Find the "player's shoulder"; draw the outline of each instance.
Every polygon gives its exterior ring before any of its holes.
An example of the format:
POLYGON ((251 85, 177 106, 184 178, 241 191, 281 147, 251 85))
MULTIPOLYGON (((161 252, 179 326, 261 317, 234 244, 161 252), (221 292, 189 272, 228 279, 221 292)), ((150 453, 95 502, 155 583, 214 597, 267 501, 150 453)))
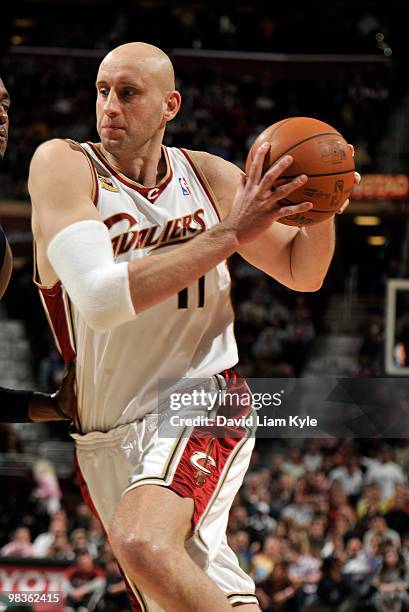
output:
POLYGON ((202 171, 207 177, 218 176, 221 174, 226 173, 233 176, 239 176, 242 171, 235 165, 229 161, 221 157, 204 151, 186 150, 186 151, 195 163, 199 165, 202 171))
POLYGON ((61 159, 65 160, 84 159, 84 151, 78 142, 70 140, 55 138, 43 142, 38 146, 33 155, 33 160, 40 159, 42 161, 46 161, 54 163, 58 163, 61 159))
POLYGON ((234 164, 216 155, 202 151, 187 151, 194 163, 198 166, 208 182, 224 214, 226 214, 230 209, 231 204, 242 174, 242 170, 234 164))
POLYGON ((47 183, 54 183, 62 180, 65 182, 70 177, 75 176, 77 182, 83 182, 87 187, 92 179, 86 153, 79 144, 73 141, 55 138, 44 142, 39 145, 34 153, 30 163, 29 180, 29 192, 34 183, 46 180, 47 183))

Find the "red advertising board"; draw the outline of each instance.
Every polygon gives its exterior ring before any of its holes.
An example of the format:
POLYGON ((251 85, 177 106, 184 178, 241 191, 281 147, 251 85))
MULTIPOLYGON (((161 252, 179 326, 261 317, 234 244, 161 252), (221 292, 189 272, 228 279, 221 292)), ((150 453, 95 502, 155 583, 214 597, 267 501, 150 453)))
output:
POLYGON ((65 570, 68 564, 58 562, 54 564, 53 562, 43 560, 29 559, 22 560, 18 559, 0 559, 0 609, 5 609, 6 603, 23 604, 30 605, 35 612, 63 612, 64 608, 63 578, 65 570))
POLYGON ((360 184, 354 186, 351 196, 351 200, 405 200, 409 199, 409 177, 405 174, 362 174, 360 184))

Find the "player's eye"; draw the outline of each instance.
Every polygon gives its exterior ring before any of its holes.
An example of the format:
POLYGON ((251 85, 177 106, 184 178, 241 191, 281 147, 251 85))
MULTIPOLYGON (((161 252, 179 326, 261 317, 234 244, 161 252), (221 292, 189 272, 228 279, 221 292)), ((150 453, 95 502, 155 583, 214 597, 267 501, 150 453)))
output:
POLYGON ((107 96, 108 94, 108 90, 105 88, 100 88, 99 87, 98 92, 101 96, 107 96))
POLYGON ((10 106, 9 104, 3 103, 1 105, 3 109, 3 111, 7 114, 8 114, 10 106))
POLYGON ((134 94, 135 93, 131 90, 124 90, 123 95, 128 98, 133 96, 134 94))

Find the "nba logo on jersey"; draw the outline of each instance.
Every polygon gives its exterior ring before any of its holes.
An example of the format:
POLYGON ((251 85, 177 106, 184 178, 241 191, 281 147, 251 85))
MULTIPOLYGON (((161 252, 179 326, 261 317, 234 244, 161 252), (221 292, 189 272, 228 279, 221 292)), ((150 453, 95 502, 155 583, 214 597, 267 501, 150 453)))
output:
POLYGON ((185 177, 179 177, 178 180, 182 190, 183 195, 191 195, 191 192, 189 186, 185 177))

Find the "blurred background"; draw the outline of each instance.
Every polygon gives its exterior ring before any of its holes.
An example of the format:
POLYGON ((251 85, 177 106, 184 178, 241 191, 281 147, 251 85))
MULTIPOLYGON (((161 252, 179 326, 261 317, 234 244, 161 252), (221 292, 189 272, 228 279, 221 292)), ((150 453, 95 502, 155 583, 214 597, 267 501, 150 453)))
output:
MULTIPOLYGON (((409 81, 406 62, 407 0, 372 1, 346 0, 277 3, 260 1, 168 2, 158 0, 109 2, 93 0, 13 2, 0 18, 0 75, 11 95, 9 148, 0 172, 0 221, 5 228, 14 253, 14 274, 0 311, 0 385, 55 391, 64 372, 32 280, 32 240, 26 182, 30 158, 39 142, 55 137, 97 141, 94 112, 96 66, 109 49, 126 41, 141 40, 161 47, 172 57, 183 98, 182 112, 168 128, 165 144, 212 152, 242 166, 254 138, 267 126, 288 116, 313 116, 334 125, 355 148, 356 167, 363 177, 345 214, 337 217, 337 250, 323 289, 313 294, 292 293, 236 257, 230 261, 242 375, 253 377, 335 376, 356 378, 408 375, 409 236, 409 81)), ((409 540, 409 439, 343 439, 327 436, 317 439, 259 440, 247 478, 232 507, 228 536, 243 568, 255 578, 262 611, 286 612, 375 610, 396 612, 408 610, 409 540)), ((81 605, 90 610, 130 610, 124 584, 102 530, 80 498, 72 460, 72 446, 66 425, 4 425, 0 425, 0 590, 55 590, 93 581, 95 587, 81 605)))

